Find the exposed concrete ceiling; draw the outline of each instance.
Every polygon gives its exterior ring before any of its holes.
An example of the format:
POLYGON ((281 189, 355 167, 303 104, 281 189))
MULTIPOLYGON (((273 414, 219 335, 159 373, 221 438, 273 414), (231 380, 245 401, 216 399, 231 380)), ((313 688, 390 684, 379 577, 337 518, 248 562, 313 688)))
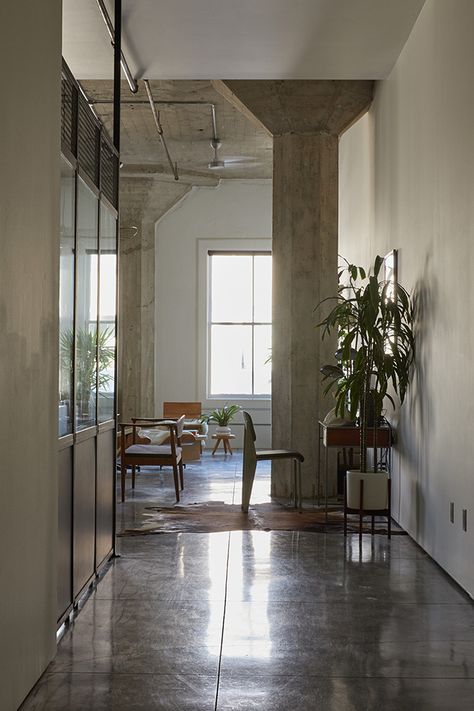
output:
MULTIPOLYGON (((297 79, 304 88, 302 99, 306 110, 317 98, 317 82, 300 81, 304 79, 363 79, 384 77, 393 66, 425 0, 233 0, 123 0, 123 49, 135 78, 148 78, 156 101, 200 101, 216 104, 218 134, 221 144, 217 157, 225 162, 225 168, 211 170, 207 167, 213 157, 211 111, 210 105, 157 106, 167 145, 173 161, 177 162, 180 182, 190 185, 215 184, 218 179, 266 179, 272 177, 272 140, 267 126, 251 121, 214 89, 211 79, 297 79)), ((96 0, 63 0, 63 54, 73 73, 81 82, 89 98, 96 102, 93 107, 111 134, 112 128, 112 46, 96 0)), ((125 81, 122 88, 122 133, 121 144, 122 176, 132 178, 148 177, 162 181, 174 180, 155 126, 142 80, 137 95, 131 94, 125 81)), ((288 120, 277 106, 272 109, 284 125, 288 120)), ((105 0, 113 20, 113 0, 105 0)), ((282 91, 284 82, 275 81, 282 91)), ((295 116, 300 107, 294 104, 295 116)))
MULTIPOLYGON (((153 79, 385 79, 405 43, 425 0, 159 0, 123 0, 123 48, 135 77, 153 79)), ((112 77, 112 52, 109 39, 95 0, 63 0, 63 18, 64 56, 75 76, 81 79, 103 79, 112 77)), ((106 1, 113 19, 113 0, 106 1)))
POLYGON ((213 86, 233 105, 252 120, 254 124, 268 131, 272 136, 293 133, 301 134, 328 133, 339 135, 352 123, 367 111, 372 101, 374 81, 368 80, 240 80, 213 81, 213 86))
MULTIPOLYGON (((166 142, 173 162, 177 162, 180 181, 196 185, 215 184, 219 178, 232 179, 269 179, 272 175, 272 140, 266 131, 254 125, 215 90, 209 81, 151 81, 150 86, 155 101, 174 101, 209 102, 201 104, 157 105, 166 142), (215 105, 218 133, 221 143, 218 153, 219 159, 225 161, 225 168, 209 169, 208 165, 214 155, 210 142, 213 135, 210 103, 215 105)), ((143 82, 139 82, 139 93, 132 95, 127 84, 122 82, 121 145, 122 175, 141 177, 161 174, 166 179, 173 179, 171 170, 157 132, 143 82)), ((112 131, 113 103, 113 87, 111 81, 82 81, 81 85, 89 99, 93 102, 94 109, 111 135, 112 131)))

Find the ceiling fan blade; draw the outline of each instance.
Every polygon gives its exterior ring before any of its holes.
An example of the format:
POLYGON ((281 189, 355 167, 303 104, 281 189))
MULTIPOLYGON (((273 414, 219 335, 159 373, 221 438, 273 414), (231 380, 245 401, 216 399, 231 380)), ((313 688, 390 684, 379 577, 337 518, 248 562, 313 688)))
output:
POLYGON ((232 162, 228 162, 224 160, 224 168, 232 170, 233 169, 237 169, 257 167, 263 164, 257 161, 253 162, 243 162, 243 163, 236 161, 232 162))
POLYGON ((252 163, 257 162, 257 158, 249 156, 240 156, 235 155, 231 156, 221 156, 221 160, 222 160, 226 163, 241 163, 239 164, 252 163))

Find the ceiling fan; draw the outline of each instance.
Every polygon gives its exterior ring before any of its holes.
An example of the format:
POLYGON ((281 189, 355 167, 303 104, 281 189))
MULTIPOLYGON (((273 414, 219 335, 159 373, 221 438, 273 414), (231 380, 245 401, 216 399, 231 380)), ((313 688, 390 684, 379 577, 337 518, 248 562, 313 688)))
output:
POLYGON ((220 169, 236 167, 237 168, 242 165, 259 165, 261 164, 252 157, 242 156, 229 156, 222 158, 224 159, 219 158, 218 151, 222 144, 218 138, 211 138, 210 144, 214 152, 214 157, 208 164, 208 169, 220 169))

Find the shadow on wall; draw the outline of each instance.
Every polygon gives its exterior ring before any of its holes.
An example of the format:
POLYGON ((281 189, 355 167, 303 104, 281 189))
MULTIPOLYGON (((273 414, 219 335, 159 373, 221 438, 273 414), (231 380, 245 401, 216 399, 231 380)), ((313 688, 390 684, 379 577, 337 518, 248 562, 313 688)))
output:
POLYGON ((428 375, 432 349, 433 327, 437 310, 437 281, 431 269, 431 249, 426 257, 423 272, 416 283, 412 293, 414 316, 415 353, 414 367, 410 394, 405 412, 401 413, 399 429, 399 441, 402 446, 399 456, 405 471, 406 491, 410 513, 410 522, 413 526, 416 536, 423 535, 425 528, 425 516, 426 510, 423 492, 428 482, 429 472, 429 438, 426 434, 434 431, 434 412, 428 375))

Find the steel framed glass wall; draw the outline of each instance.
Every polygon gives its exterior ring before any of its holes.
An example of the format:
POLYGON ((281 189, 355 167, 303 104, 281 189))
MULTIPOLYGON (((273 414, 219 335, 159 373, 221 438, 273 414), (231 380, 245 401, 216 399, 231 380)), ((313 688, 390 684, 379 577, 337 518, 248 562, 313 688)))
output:
POLYGON ((60 357, 58 415, 59 459, 59 530, 58 623, 64 620, 87 585, 91 584, 114 549, 115 507, 115 458, 116 438, 115 407, 116 352, 118 156, 104 129, 92 112, 67 66, 63 63, 62 86, 62 138, 60 276, 59 353, 60 357))

